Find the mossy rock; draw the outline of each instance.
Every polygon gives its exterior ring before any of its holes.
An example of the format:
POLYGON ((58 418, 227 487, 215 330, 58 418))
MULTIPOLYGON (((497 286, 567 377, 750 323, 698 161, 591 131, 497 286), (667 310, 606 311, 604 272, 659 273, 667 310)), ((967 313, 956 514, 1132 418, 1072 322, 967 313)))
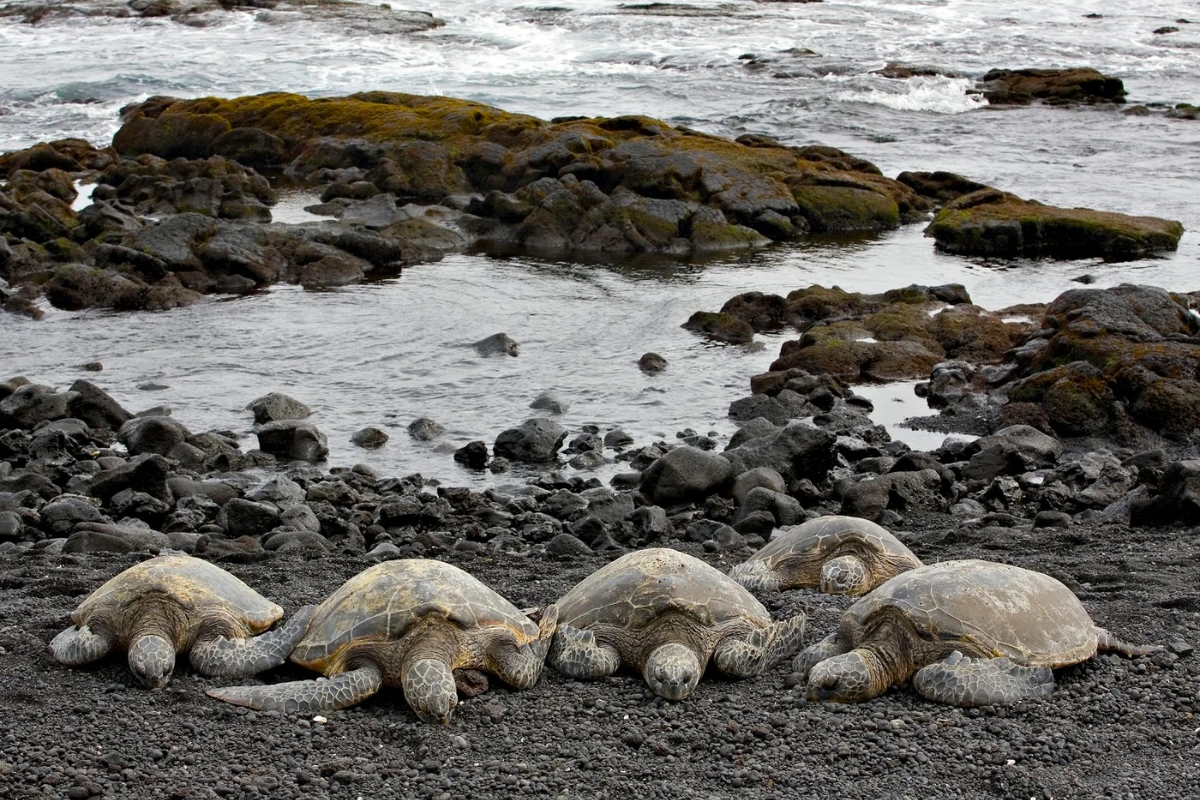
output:
POLYGON ((1181 223, 1153 217, 1135 216, 1077 208, 1067 209, 1026 201, 1009 194, 995 193, 994 202, 970 202, 976 195, 969 195, 943 208, 926 229, 925 234, 934 238, 938 249, 958 254, 997 257, 1044 257, 1072 259, 1101 257, 1110 260, 1128 260, 1159 252, 1176 250, 1184 229, 1181 223))
POLYGON ((1124 103, 1125 91, 1121 79, 1103 74, 1093 68, 1066 68, 1062 69, 1022 69, 1016 70, 998 69, 989 71, 982 79, 985 99, 993 105, 1028 105, 1036 99, 1055 105, 1079 103, 1124 103))
POLYGON ((177 112, 173 108, 156 117, 136 116, 124 125, 114 137, 113 146, 121 155, 130 157, 146 154, 152 154, 166 159, 183 158, 192 159, 205 158, 213 154, 213 142, 231 130, 233 126, 224 118, 216 114, 196 113, 181 109, 177 112))
POLYGON ((879 303, 860 293, 848 292, 836 286, 827 288, 820 285, 812 285, 806 288, 794 290, 786 296, 788 310, 797 318, 799 326, 808 325, 832 317, 845 317, 858 316, 881 307, 879 303))
POLYGON ((753 340, 754 332, 749 324, 727 313, 701 312, 694 313, 681 327, 717 340, 735 344, 747 343, 753 340))
POLYGON ((1054 430, 1061 436, 1079 436, 1102 435, 1111 431, 1116 418, 1115 397, 1103 373, 1095 365, 1085 362, 1074 362, 1040 373, 1014 383, 1009 392, 1009 402, 1039 404, 1045 411, 1054 430))
POLYGON ((45 296, 54 307, 71 311, 94 307, 101 308, 130 309, 140 308, 144 294, 147 288, 145 284, 125 276, 112 269, 100 269, 83 264, 66 264, 58 269, 44 287, 45 296))
POLYGON ((978 306, 964 304, 946 308, 929 319, 928 331, 944 350, 949 358, 963 360, 976 364, 997 363, 1004 359, 1004 354, 1024 341, 1034 328, 1033 323, 1015 322, 1004 322, 1001 316, 986 311, 978 306))
POLYGON ((855 232, 870 232, 894 229, 900 225, 900 209, 894 200, 877 192, 862 188, 843 186, 806 185, 793 187, 793 195, 799 208, 799 212, 807 221, 812 231, 816 233, 855 232))
POLYGON ((1200 381, 1193 379, 1160 378, 1152 381, 1144 388, 1130 407, 1130 413, 1139 422, 1172 438, 1193 441, 1200 439, 1200 381))
POLYGON ((789 307, 786 299, 781 296, 757 291, 752 291, 737 295, 726 302, 721 308, 721 312, 730 314, 746 322, 758 333, 778 330, 788 325, 796 325, 796 319, 789 307))

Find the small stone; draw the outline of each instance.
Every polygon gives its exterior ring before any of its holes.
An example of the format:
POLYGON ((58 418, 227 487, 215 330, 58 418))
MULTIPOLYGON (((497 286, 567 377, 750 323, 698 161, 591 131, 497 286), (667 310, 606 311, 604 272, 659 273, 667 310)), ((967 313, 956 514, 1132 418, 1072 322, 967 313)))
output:
POLYGON ((351 442, 357 446, 366 449, 375 449, 384 445, 389 439, 388 435, 383 431, 375 427, 367 427, 356 432, 351 438, 351 442))
POLYGON ((95 361, 93 362, 89 362, 81 365, 81 369, 91 372, 98 372, 103 371, 103 366, 101 362, 95 361))
POLYGON ((316 715, 312 718, 312 722, 318 724, 324 724, 328 721, 324 716, 320 715, 316 715))
POLYGON ((639 369, 648 374, 656 374, 661 372, 667 367, 668 363, 665 358, 658 354, 653 352, 648 352, 641 356, 638 361, 639 369))
POLYGON ((473 441, 455 451, 454 456, 454 460, 472 469, 482 469, 486 466, 488 458, 488 449, 486 444, 481 441, 473 441))
POLYGON ((1178 656, 1183 657, 1191 655, 1194 651, 1194 647, 1190 644, 1182 640, 1177 639, 1168 644, 1168 650, 1178 656))
POLYGON ((432 419, 425 417, 421 417, 409 424, 408 431, 411 437, 419 441, 428 441, 434 439, 444 431, 444 427, 432 419))

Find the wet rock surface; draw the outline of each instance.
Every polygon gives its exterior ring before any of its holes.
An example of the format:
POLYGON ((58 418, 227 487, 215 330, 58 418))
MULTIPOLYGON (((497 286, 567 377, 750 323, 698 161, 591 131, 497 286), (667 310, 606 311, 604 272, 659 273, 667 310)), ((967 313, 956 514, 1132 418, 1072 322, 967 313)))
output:
MULTIPOLYGON (((133 415, 96 383, 81 380, 64 390, 15 378, 0 384, 0 641, 8 665, 0 679, 6 746, 0 776, 16 796, 36 784, 81 797, 164 791, 219 795, 381 793, 414 795, 536 793, 573 797, 625 796, 634 783, 648 794, 778 797, 785 791, 823 797, 888 794, 898 781, 939 796, 1011 794, 1189 796, 1200 790, 1200 777, 1177 766, 1195 754, 1200 616, 1194 565, 1200 546, 1200 454, 1192 430, 1164 426, 1145 414, 1151 400, 1128 390, 1196 379, 1194 297, 1143 287, 1068 291, 1011 331, 972 306, 961 287, 947 286, 865 295, 810 288, 788 298, 743 297, 734 306, 756 326, 852 324, 938 346, 1020 332, 1004 349, 978 347, 989 359, 941 362, 930 371, 929 397, 940 397, 941 419, 978 425, 983 436, 921 453, 893 440, 870 419, 871 404, 835 373, 792 366, 752 378, 750 395, 775 404, 733 402, 742 429, 726 443, 687 429, 670 442, 636 443, 622 433, 537 419, 499 435, 494 459, 482 441, 459 450, 472 467, 500 470, 519 457, 542 465, 536 476, 479 491, 324 463, 318 415, 287 395, 267 395, 245 411, 257 421, 259 451, 229 433, 188 428, 186 411, 133 415), (1130 640, 1171 645, 1166 652, 1131 661, 1108 654, 1057 672, 1057 690, 1045 700, 969 711, 932 705, 904 686, 861 706, 830 706, 806 702, 785 664, 752 681, 707 680, 682 704, 657 700, 637 674, 578 684, 549 671, 530 692, 499 686, 462 702, 449 729, 424 726, 392 690, 323 721, 223 707, 202 695, 217 682, 180 667, 168 689, 146 693, 116 658, 77 671, 51 663, 45 646, 80 600, 113 574, 151 553, 178 549, 221 564, 290 610, 320 599, 377 559, 420 556, 445 559, 473 573, 521 607, 545 606, 617 554, 642 546, 674 546, 728 570, 780 528, 829 513, 850 513, 880 521, 925 561, 979 557, 1046 571, 1076 591, 1097 623, 1130 640), (1067 399, 1101 397, 1113 425, 1083 435, 1062 430, 1067 399), (605 486, 585 469, 564 466, 558 450, 568 442, 566 455, 620 458, 630 469, 605 486), (1045 374, 1095 390, 1025 398, 1017 388, 1045 374), (1087 366, 1059 375, 1063 351, 1087 366), (1002 410, 1020 405, 1029 424, 1002 410)), ((763 596, 774 617, 809 614, 809 642, 830 633, 850 599, 800 591, 763 596)), ((290 665, 265 678, 271 681, 309 677, 290 665)), ((415 432, 437 433, 437 423, 418 419, 415 432)))
POLYGON ((82 17, 134 18, 151 19, 163 18, 192 27, 205 27, 220 24, 236 14, 248 15, 261 24, 283 24, 300 20, 322 23, 365 34, 381 35, 413 33, 442 26, 444 22, 423 11, 394 10, 388 5, 367 5, 339 0, 127 0, 82 0, 48 3, 43 0, 17 0, 0 7, 0 18, 14 18, 26 23, 36 25, 82 17))

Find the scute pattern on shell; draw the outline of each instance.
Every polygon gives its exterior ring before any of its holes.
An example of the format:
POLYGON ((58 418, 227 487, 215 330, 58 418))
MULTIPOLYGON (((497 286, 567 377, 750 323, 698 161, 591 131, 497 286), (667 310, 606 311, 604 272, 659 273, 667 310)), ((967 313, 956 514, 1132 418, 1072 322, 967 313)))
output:
POLYGON ((156 594, 169 598, 191 614, 201 614, 212 611, 224 611, 244 621, 253 634, 263 631, 283 616, 283 608, 265 598, 232 574, 204 560, 184 555, 166 555, 144 561, 116 575, 85 599, 72 615, 72 620, 80 626, 99 611, 108 612, 116 611, 156 594))
POLYGON ((917 630, 939 639, 969 642, 994 656, 1005 656, 1022 665, 1056 667, 1077 663, 1093 656, 1097 647, 1096 627, 1079 600, 1064 584, 1045 574, 1008 565, 979 560, 945 561, 903 573, 884 583, 845 612, 869 628, 868 619, 881 611, 892 610, 902 613, 912 621, 917 630))
POLYGON ((560 623, 582 628, 599 623, 635 629, 643 627, 666 611, 675 611, 687 614, 706 626, 739 617, 758 627, 771 625, 771 618, 765 607, 743 587, 721 572, 697 558, 665 548, 652 548, 626 554, 588 576, 558 601, 560 623))
POLYGON ((846 516, 825 516, 788 528, 751 556, 749 560, 762 560, 772 564, 779 558, 800 553, 822 554, 826 558, 837 556, 844 545, 860 542, 883 553, 910 558, 914 561, 919 561, 913 553, 893 535, 883 527, 864 519, 846 516))
POLYGON ((380 563, 349 579, 318 607, 306 635, 293 651, 291 659, 299 664, 321 672, 349 644, 366 641, 398 640, 415 623, 428 617, 446 619, 464 630, 500 625, 511 630, 521 646, 538 638, 538 626, 508 601, 468 573, 452 565, 430 559, 401 559, 380 563))

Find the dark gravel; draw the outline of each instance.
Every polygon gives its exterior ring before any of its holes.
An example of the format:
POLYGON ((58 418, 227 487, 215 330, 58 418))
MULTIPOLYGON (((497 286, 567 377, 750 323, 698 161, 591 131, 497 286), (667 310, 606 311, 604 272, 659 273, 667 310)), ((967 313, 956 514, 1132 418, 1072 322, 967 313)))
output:
MULTIPOLYGON (((519 694, 501 686, 461 704, 450 727, 431 727, 418 722, 396 690, 387 689, 357 708, 328 714, 324 723, 225 706, 202 693, 215 684, 180 665, 168 689, 152 692, 141 689, 117 657, 81 670, 52 664, 46 645, 77 603, 104 580, 142 558, 135 555, 9 555, 0 558, 0 797, 430 797, 554 796, 576 798, 675 797, 831 797, 1183 798, 1200 796, 1200 658, 1187 652, 1200 638, 1200 531, 1134 529, 1118 526, 1035 529, 1007 541, 998 527, 963 533, 949 516, 913 517, 901 537, 926 560, 980 556, 1050 572, 1076 590, 1097 622, 1132 641, 1166 643, 1173 651, 1132 661, 1109 654, 1058 672, 1058 690, 1046 700, 969 711, 931 704, 904 687, 860 706, 812 705, 791 689, 787 664, 755 680, 735 682, 711 676, 683 703, 656 699, 636 674, 583 685, 547 671, 538 687, 519 694)), ((481 578, 520 606, 550 603, 608 558, 597 555, 556 561, 499 554, 486 557, 450 552, 445 557, 481 578)), ((289 609, 318 600, 371 562, 361 557, 301 558, 268 552, 252 563, 221 564, 289 609)), ((800 590, 764 598, 774 614, 810 613, 809 639, 828 633, 849 601, 800 590)), ((268 682, 305 676, 290 665, 264 677, 268 682)))

